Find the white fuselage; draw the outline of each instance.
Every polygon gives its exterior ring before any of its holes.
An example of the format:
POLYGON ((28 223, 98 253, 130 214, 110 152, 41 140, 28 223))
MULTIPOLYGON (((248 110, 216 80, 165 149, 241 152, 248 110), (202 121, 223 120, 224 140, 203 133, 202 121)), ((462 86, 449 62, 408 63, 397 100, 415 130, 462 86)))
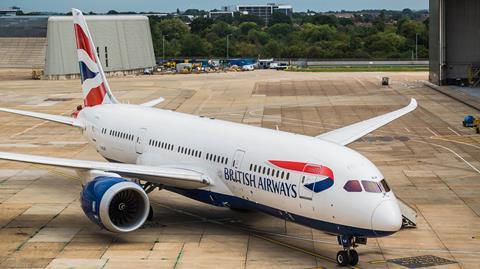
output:
POLYGON ((401 215, 393 192, 370 193, 365 191, 357 192, 347 192, 343 187, 348 180, 367 180, 377 182, 383 179, 381 172, 365 157, 349 148, 311 137, 191 115, 164 110, 133 105, 117 105, 88 106, 79 113, 78 119, 85 121, 85 134, 90 142, 102 156, 111 161, 134 164, 182 168, 202 172, 210 178, 212 185, 198 190, 168 189, 201 201, 217 205, 258 209, 267 213, 322 230, 340 234, 353 234, 359 236, 380 236, 390 234, 398 230, 401 224, 401 215), (305 173, 301 170, 290 169, 274 165, 271 161, 293 162, 329 167, 335 176, 333 186, 317 193, 305 187, 305 183, 321 181, 325 176, 305 173))

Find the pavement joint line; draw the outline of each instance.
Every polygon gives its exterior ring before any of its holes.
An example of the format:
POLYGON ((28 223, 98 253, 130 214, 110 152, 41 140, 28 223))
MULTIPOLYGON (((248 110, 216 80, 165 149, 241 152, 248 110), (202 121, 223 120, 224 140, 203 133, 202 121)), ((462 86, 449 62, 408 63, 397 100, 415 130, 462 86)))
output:
POLYGON ((371 264, 376 264, 387 263, 387 261, 385 260, 375 260, 367 262, 371 264))
MULTIPOLYGON (((314 257, 322 259, 336 264, 336 260, 313 252, 305 249, 281 242, 277 240, 260 235, 246 228, 237 226, 233 226, 217 221, 206 218, 184 210, 176 209, 166 205, 156 202, 152 202, 160 206, 179 213, 204 220, 206 222, 212 223, 223 226, 229 228, 236 228, 248 233, 255 237, 259 238, 272 243, 278 245, 291 249, 310 255, 314 257)), ((360 269, 360 267, 351 266, 348 268, 355 269, 360 269)))
POLYGON ((244 268, 245 269, 247 268, 248 255, 250 246, 250 242, 251 236, 248 236, 246 247, 245 255, 244 268))
POLYGON ((428 127, 425 127, 427 130, 435 136, 437 136, 439 135, 428 127))
POLYGON ((461 135, 450 127, 447 128, 458 136, 462 136, 461 135))
POLYGON ((441 140, 449 142, 462 144, 473 147, 480 149, 480 146, 479 146, 472 144, 460 141, 453 140, 441 137, 431 137, 431 139, 436 140, 441 140))
POLYGON ((452 153, 463 161, 470 167, 475 171, 480 174, 480 170, 478 169, 469 162, 467 161, 456 152, 449 148, 442 145, 416 140, 412 140, 410 141, 421 143, 428 144, 443 148, 444 149, 451 152, 452 153))
MULTIPOLYGON (((437 144, 433 143, 423 142, 425 141, 412 140, 412 141, 420 143, 428 144, 440 147, 449 151, 465 162, 465 163, 473 169, 478 173, 480 174, 480 170, 479 170, 474 166, 467 161, 457 153, 451 149, 442 145, 437 144)), ((450 187, 451 186, 440 177, 437 176, 457 197, 459 199, 478 217, 480 217, 480 215, 472 208, 470 204, 469 204, 459 195, 458 195, 456 191, 450 187)), ((446 248, 449 250, 449 254, 451 255, 450 249, 446 248)))
POLYGON ((418 210, 417 213, 420 214, 427 224, 432 232, 434 233, 436 237, 443 246, 445 250, 449 253, 451 259, 452 258, 455 262, 459 263, 458 262, 455 257, 450 251, 450 250, 442 240, 440 236, 435 229, 434 230, 431 224, 422 212, 420 208, 417 207, 418 210))
POLYGON ((183 255, 183 248, 184 250, 185 243, 183 243, 179 253, 178 254, 176 258, 176 260, 173 266, 173 269, 175 269, 177 266, 179 261, 183 255))

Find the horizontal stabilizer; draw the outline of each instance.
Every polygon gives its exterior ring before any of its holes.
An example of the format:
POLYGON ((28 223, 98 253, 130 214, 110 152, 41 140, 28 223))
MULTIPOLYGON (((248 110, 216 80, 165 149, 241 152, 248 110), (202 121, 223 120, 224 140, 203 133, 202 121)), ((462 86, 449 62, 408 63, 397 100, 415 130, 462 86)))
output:
POLYGON ((82 122, 72 117, 70 117, 55 115, 43 113, 27 111, 12 109, 4 108, 0 108, 0 112, 4 112, 16 114, 26 116, 32 117, 45 120, 64 124, 76 127, 82 128, 84 127, 82 122))

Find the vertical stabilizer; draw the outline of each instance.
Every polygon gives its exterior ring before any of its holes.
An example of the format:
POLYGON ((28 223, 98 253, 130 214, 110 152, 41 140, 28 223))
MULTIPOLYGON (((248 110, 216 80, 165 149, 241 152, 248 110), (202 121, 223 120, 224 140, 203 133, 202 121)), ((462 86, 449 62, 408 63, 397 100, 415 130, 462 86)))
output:
POLYGON ((117 101, 111 92, 97 53, 85 19, 81 11, 77 9, 72 9, 73 20, 74 26, 78 58, 79 62, 82 87, 85 108, 103 104, 119 103, 117 101))

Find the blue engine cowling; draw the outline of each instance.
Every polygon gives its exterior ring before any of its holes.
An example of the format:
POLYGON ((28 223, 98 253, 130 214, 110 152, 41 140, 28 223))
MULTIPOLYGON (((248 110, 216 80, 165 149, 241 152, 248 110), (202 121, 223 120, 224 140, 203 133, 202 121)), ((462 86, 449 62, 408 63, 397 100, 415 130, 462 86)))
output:
POLYGON ((84 186, 81 195, 81 207, 88 218, 101 227, 113 232, 128 232, 136 230, 144 223, 148 216, 150 205, 148 197, 144 190, 137 184, 126 179, 114 177, 100 176, 89 182, 84 186))

